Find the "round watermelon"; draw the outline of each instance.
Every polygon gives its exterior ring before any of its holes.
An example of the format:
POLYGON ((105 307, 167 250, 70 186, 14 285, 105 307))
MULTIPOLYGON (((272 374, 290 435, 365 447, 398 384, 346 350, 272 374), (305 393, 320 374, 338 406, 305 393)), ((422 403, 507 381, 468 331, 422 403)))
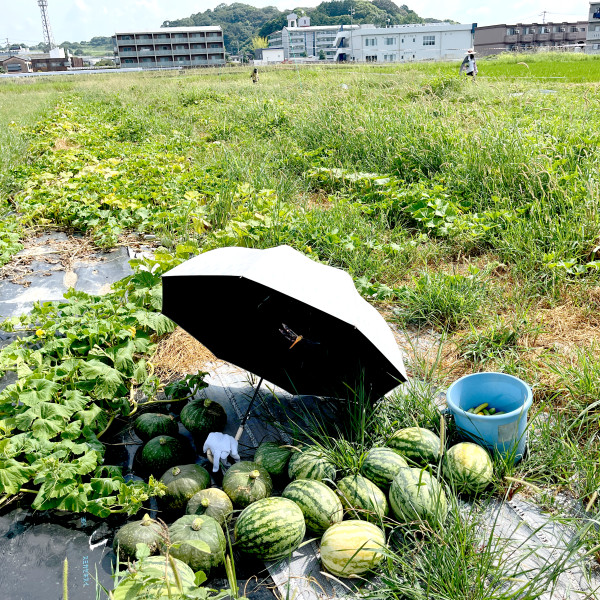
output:
POLYGON ((340 499, 347 513, 351 515, 353 519, 362 519, 377 523, 380 523, 389 512, 387 499, 384 493, 373 483, 360 475, 350 475, 339 481, 337 485, 340 499))
POLYGON ((394 433, 392 437, 387 441, 387 446, 395 450, 402 455, 420 464, 430 463, 435 464, 439 461, 441 454, 441 439, 434 433, 426 429, 418 427, 408 427, 400 430, 394 433))
POLYGON ((433 527, 439 527, 446 518, 448 511, 448 505, 446 495, 442 486, 436 478, 431 475, 424 469, 407 467, 409 468, 401 468, 391 484, 389 495, 390 504, 393 512, 397 519, 406 522, 413 522, 426 521, 433 527))
POLYGON ((223 489, 232 501, 234 505, 244 508, 256 501, 270 496, 272 489, 272 481, 268 472, 260 465, 254 462, 246 461, 240 461, 229 468, 223 479, 222 485, 223 489))
POLYGON ((457 491, 469 494, 475 494, 484 490, 491 482, 493 478, 493 464, 487 451, 480 446, 470 442, 463 442, 451 447, 446 453, 444 459, 444 474, 450 483, 456 486, 457 491))
POLYGON ((289 460, 288 473, 290 479, 312 479, 321 481, 325 479, 333 481, 336 476, 336 467, 326 457, 322 451, 316 448, 306 448, 301 451, 294 452, 289 460))
POLYGON ((282 496, 295 502, 301 508, 308 530, 320 535, 324 533, 327 528, 343 519, 343 506, 335 492, 320 481, 305 479, 299 479, 292 482, 284 489, 282 496))
POLYGON ((381 489, 387 491, 400 468, 409 466, 405 459, 396 451, 386 447, 376 447, 368 451, 363 462, 361 469, 362 475, 371 481, 381 489))
POLYGON ((382 561, 386 545, 384 533, 380 528, 373 524, 362 520, 348 520, 333 525, 326 531, 321 540, 320 551, 322 564, 329 572, 336 576, 346 577, 363 575, 372 570, 382 561))
POLYGON ((253 460, 262 466, 273 476, 277 476, 281 475, 286 471, 291 454, 290 448, 275 442, 263 442, 258 446, 253 460))
POLYGON ((264 560, 276 560, 289 556, 300 544, 304 537, 306 528, 303 513, 296 503, 286 498, 275 497, 259 500, 251 504, 242 511, 236 522, 234 531, 237 546, 241 550, 264 560))

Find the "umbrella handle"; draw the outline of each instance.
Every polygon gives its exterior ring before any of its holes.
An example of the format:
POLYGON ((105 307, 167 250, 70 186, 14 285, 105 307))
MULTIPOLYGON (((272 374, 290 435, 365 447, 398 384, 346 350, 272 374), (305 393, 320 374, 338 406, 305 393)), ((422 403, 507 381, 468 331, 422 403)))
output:
MULTIPOLYGON (((248 419, 252 406, 257 395, 264 378, 261 377, 259 382, 255 389, 254 393, 239 427, 234 438, 238 442, 243 433, 245 423, 248 419)), ((209 448, 206 453, 207 457, 211 464, 214 464, 214 457, 212 453, 209 448)))

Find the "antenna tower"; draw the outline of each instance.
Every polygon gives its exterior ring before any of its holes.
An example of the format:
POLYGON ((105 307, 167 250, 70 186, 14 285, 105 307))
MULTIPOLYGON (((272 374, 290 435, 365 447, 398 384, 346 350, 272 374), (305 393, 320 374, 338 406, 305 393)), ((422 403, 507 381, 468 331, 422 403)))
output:
POLYGON ((51 49, 56 47, 53 37, 50 25, 48 14, 48 0, 38 0, 38 6, 40 7, 42 22, 44 42, 51 49))

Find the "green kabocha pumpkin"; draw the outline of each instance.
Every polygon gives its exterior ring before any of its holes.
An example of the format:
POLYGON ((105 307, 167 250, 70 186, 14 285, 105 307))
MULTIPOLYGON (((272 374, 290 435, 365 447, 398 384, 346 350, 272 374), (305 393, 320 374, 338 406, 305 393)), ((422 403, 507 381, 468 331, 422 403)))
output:
POLYGON ((195 571, 201 570, 207 575, 212 568, 223 563, 226 546, 226 540, 222 528, 216 520, 206 515, 185 515, 173 523, 169 528, 169 535, 171 543, 176 544, 170 551, 172 555, 188 565, 195 571), (202 541, 208 546, 209 552, 186 543, 186 541, 202 541))
POLYGON ((276 560, 290 555, 301 543, 305 535, 306 527, 302 511, 294 502, 285 498, 273 497, 259 500, 245 508, 238 517, 235 526, 235 537, 237 547, 244 552, 265 560, 276 560))
POLYGON ((208 488, 195 493, 190 499, 185 510, 187 514, 206 515, 216 519, 222 527, 228 521, 233 512, 233 506, 231 500, 227 494, 221 490, 216 488, 208 488))
POLYGON ((178 425, 172 416, 158 413, 144 413, 137 417, 133 424, 134 432, 142 441, 146 442, 155 437, 163 435, 174 436, 178 435, 178 425))
POLYGON ((343 506, 352 519, 363 519, 377 524, 380 523, 389 512, 388 503, 385 495, 376 485, 366 478, 359 475, 350 475, 339 481, 337 485, 338 489, 338 493, 343 506))
POLYGON ((295 453, 291 456, 288 468, 288 474, 291 479, 312 479, 320 481, 326 479, 331 480, 335 480, 336 474, 336 467, 329 461, 321 450, 309 447, 295 453))
POLYGON ((263 442, 258 446, 253 461, 263 466, 272 476, 280 476, 286 471, 291 454, 291 449, 275 442, 263 442))
POLYGON ((191 497, 196 493, 207 488, 210 484, 210 475, 206 469, 199 465, 195 464, 189 464, 185 465, 178 465, 167 470, 163 475, 160 480, 167 488, 165 495, 160 500, 162 507, 167 510, 179 510, 184 508, 191 497))
POLYGON ((229 468, 223 479, 222 485, 223 489, 232 501, 234 505, 243 508, 256 501, 270 496, 272 489, 272 481, 270 476, 264 467, 254 462, 246 461, 240 461, 229 468))
POLYGON ((192 452, 190 446, 179 438, 175 438, 170 436, 158 436, 146 443, 142 450, 141 461, 144 470, 156 476, 160 476, 167 469, 174 466, 187 463, 192 456, 192 452))
POLYGON ((194 436, 203 442, 207 435, 211 432, 218 431, 222 431, 225 427, 227 420, 226 412, 220 404, 209 399, 200 398, 190 401, 182 410, 180 416, 181 421, 185 428, 194 436))
POLYGON ((161 533, 161 526, 155 521, 150 518, 146 513, 141 520, 127 523, 116 532, 113 542, 113 551, 118 554, 120 560, 135 560, 136 556, 136 545, 141 543, 147 545, 150 549, 150 553, 154 554, 158 552, 162 538, 161 533))

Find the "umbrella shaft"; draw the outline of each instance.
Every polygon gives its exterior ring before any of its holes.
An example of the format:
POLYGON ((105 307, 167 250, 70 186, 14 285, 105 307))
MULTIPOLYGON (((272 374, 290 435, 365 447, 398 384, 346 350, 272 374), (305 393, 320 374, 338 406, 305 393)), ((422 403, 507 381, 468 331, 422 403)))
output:
POLYGON ((243 431, 244 426, 248 419, 250 414, 251 409, 261 386, 264 378, 261 377, 258 384, 255 389, 254 393, 243 418, 240 424, 240 426, 236 435, 236 439, 239 439, 239 437, 243 431))

